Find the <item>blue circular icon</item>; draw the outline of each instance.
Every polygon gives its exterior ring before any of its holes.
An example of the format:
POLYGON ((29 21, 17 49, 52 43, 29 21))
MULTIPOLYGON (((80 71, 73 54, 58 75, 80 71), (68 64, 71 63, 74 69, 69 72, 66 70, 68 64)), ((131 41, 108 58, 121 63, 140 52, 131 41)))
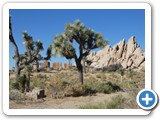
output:
POLYGON ((138 104, 142 109, 149 110, 156 106, 157 102, 157 94, 152 90, 144 90, 146 89, 142 90, 138 93, 137 98, 137 102, 138 104))

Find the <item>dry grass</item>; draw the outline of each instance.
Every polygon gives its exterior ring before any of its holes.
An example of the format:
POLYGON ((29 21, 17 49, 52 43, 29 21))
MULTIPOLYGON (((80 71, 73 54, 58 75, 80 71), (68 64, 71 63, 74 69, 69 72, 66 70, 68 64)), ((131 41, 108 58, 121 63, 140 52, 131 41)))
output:
MULTIPOLYGON (((121 77, 120 73, 116 72, 95 72, 93 75, 92 72, 84 73, 84 85, 81 85, 78 78, 78 74, 76 70, 70 70, 72 71, 66 70, 62 70, 62 71, 47 73, 33 73, 30 84, 31 86, 31 90, 37 87, 44 89, 47 96, 47 98, 52 98, 56 99, 68 97, 89 96, 96 95, 94 94, 100 93, 109 94, 114 93, 118 91, 122 91, 127 93, 130 95, 122 102, 121 100, 122 106, 118 106, 121 108, 138 108, 137 104, 136 103, 136 96, 139 91, 145 87, 145 73, 143 72, 133 72, 133 74, 131 78, 128 71, 125 71, 122 81, 121 82, 121 77)), ((116 105, 112 105, 112 103, 109 103, 111 107, 106 107, 111 109, 119 107, 116 105)), ((10 88, 12 91, 13 87, 12 86, 14 77, 10 81, 10 88)), ((103 105, 102 106, 105 104, 108 104, 108 100, 107 103, 104 101, 104 103, 99 103, 103 105)), ((91 109, 91 107, 96 108, 95 106, 90 106, 91 109)), ((117 101, 117 104, 121 102, 117 101)), ((113 101, 115 102, 115 98, 113 101)))
POLYGON ((80 105, 80 109, 123 109, 122 103, 123 104, 125 102, 125 98, 120 94, 121 95, 118 95, 107 100, 104 100, 103 102, 95 104, 88 104, 81 106, 80 105))

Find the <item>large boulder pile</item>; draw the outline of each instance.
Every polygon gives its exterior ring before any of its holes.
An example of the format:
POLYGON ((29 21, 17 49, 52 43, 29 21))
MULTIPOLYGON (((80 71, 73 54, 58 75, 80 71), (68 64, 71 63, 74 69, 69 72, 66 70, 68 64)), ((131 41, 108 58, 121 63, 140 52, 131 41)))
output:
POLYGON ((122 67, 126 69, 130 68, 138 70, 144 70, 145 68, 145 55, 143 51, 137 43, 135 38, 133 35, 129 40, 127 44, 125 44, 125 40, 124 39, 120 41, 120 42, 116 44, 112 47, 108 45, 104 48, 101 50, 97 52, 93 52, 88 55, 88 60, 92 60, 91 68, 92 67, 97 68, 101 68, 116 64, 118 64, 122 65, 122 67))

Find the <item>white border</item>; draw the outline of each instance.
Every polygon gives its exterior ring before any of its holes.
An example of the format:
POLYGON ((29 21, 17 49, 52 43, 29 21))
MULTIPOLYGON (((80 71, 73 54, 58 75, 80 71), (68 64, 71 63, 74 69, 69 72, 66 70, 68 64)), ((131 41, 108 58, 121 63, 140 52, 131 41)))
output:
POLYGON ((3 6, 3 112, 7 115, 147 115, 151 112, 149 111, 145 111, 141 109, 97 109, 99 110, 91 109, 43 109, 9 109, 9 42, 8 38, 9 30, 9 9, 145 9, 145 89, 151 89, 151 7, 149 4, 145 3, 8 3, 3 6))

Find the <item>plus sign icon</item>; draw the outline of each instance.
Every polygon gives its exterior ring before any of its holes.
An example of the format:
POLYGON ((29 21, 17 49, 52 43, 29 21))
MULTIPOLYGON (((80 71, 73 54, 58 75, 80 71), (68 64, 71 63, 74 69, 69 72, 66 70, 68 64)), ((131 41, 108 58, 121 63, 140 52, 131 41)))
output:
POLYGON ((157 95, 153 90, 149 90, 143 89, 145 90, 142 90, 138 93, 137 98, 137 102, 140 107, 145 110, 149 110, 155 107, 157 103, 158 100, 157 95))

